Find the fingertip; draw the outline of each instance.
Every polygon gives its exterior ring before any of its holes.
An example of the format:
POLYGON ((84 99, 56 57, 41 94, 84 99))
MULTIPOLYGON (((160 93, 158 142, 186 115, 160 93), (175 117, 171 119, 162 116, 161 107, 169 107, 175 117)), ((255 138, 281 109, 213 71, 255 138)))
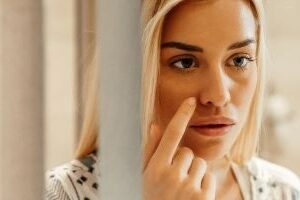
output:
POLYGON ((189 97, 187 100, 187 104, 192 107, 196 105, 196 98, 194 97, 189 97))

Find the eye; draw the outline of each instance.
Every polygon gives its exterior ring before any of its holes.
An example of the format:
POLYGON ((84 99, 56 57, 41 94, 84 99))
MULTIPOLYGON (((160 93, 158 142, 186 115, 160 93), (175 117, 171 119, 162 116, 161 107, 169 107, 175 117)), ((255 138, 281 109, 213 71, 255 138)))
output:
POLYGON ((177 69, 186 71, 192 69, 190 68, 197 67, 198 65, 198 63, 195 57, 193 56, 181 56, 176 58, 172 61, 171 61, 170 65, 173 67, 177 68, 177 69))
POLYGON ((228 64, 229 66, 233 66, 237 68, 238 69, 245 69, 247 66, 249 62, 255 61, 255 58, 252 57, 248 55, 237 55, 235 56, 234 56, 230 59, 228 64))

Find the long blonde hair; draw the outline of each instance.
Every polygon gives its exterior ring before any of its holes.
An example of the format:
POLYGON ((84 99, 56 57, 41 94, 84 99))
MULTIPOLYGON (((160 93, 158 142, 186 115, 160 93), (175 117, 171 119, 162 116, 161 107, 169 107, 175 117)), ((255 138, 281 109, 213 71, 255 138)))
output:
POLYGON ((74 157, 77 159, 81 158, 89 154, 97 149, 98 145, 98 132, 99 128, 98 124, 99 120, 98 107, 98 89, 99 91, 98 82, 98 76, 96 54, 94 48, 90 62, 85 65, 84 76, 83 80, 84 80, 82 89, 85 93, 82 95, 85 97, 83 102, 84 106, 83 111, 83 121, 81 131, 81 135, 74 157))
MULTIPOLYGON (((150 126, 155 117, 155 103, 157 79, 159 75, 160 61, 160 51, 161 35, 164 19, 169 12, 180 3, 186 0, 144 0, 142 9, 143 39, 143 54, 142 77, 141 99, 142 103, 141 114, 142 118, 141 122, 142 130, 142 147, 147 141, 150 126)), ((244 163, 252 157, 257 151, 260 128, 262 116, 262 105, 264 89, 264 57, 265 47, 263 6, 261 0, 249 0, 252 9, 256 18, 257 23, 258 47, 257 54, 258 80, 256 90, 251 105, 246 122, 233 146, 229 155, 231 159, 240 164, 244 163)), ((98 124, 97 103, 97 79, 95 71, 96 66, 95 61, 88 71, 87 78, 88 82, 87 87, 90 87, 87 96, 86 106, 81 139, 75 155, 77 159, 97 149, 98 124)))

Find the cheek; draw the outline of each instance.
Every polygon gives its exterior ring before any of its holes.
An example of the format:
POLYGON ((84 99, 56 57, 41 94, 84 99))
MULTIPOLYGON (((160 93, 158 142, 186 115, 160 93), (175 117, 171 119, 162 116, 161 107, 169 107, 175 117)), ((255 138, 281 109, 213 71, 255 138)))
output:
POLYGON ((249 109, 255 92, 257 84, 257 70, 253 70, 253 71, 247 78, 240 82, 235 83, 232 89, 231 94, 231 103, 238 109, 241 116, 239 117, 241 117, 245 116, 249 109))
POLYGON ((157 95, 158 103, 157 101, 158 111, 160 120, 166 125, 176 112, 178 108, 186 98, 193 96, 194 94, 195 89, 193 85, 188 83, 190 80, 189 81, 180 79, 180 83, 178 78, 174 78, 172 75, 168 74, 169 75, 161 75, 159 78, 157 89, 157 95), (184 82, 184 84, 180 84, 183 82, 184 82))
MULTIPOLYGON (((176 111, 183 101, 187 98, 193 96, 198 96, 199 89, 193 82, 198 81, 191 77, 187 78, 176 78, 173 74, 169 73, 162 73, 158 80, 157 95, 157 108, 158 108, 157 112, 162 126, 166 126, 174 115, 176 111)), ((257 83, 257 70, 255 69, 248 74, 244 77, 240 79, 235 79, 229 88, 230 92, 231 99, 230 106, 227 108, 229 112, 237 113, 240 119, 245 119, 247 113, 250 107, 256 87, 257 83)))

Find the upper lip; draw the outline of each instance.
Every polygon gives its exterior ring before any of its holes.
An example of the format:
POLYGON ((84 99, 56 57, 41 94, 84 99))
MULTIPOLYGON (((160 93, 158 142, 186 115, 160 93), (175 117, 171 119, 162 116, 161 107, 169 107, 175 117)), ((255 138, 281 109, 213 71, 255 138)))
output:
POLYGON ((210 117, 198 119, 191 122, 190 126, 199 126, 216 125, 235 125, 236 121, 233 119, 228 117, 220 116, 216 116, 214 117, 210 117))

